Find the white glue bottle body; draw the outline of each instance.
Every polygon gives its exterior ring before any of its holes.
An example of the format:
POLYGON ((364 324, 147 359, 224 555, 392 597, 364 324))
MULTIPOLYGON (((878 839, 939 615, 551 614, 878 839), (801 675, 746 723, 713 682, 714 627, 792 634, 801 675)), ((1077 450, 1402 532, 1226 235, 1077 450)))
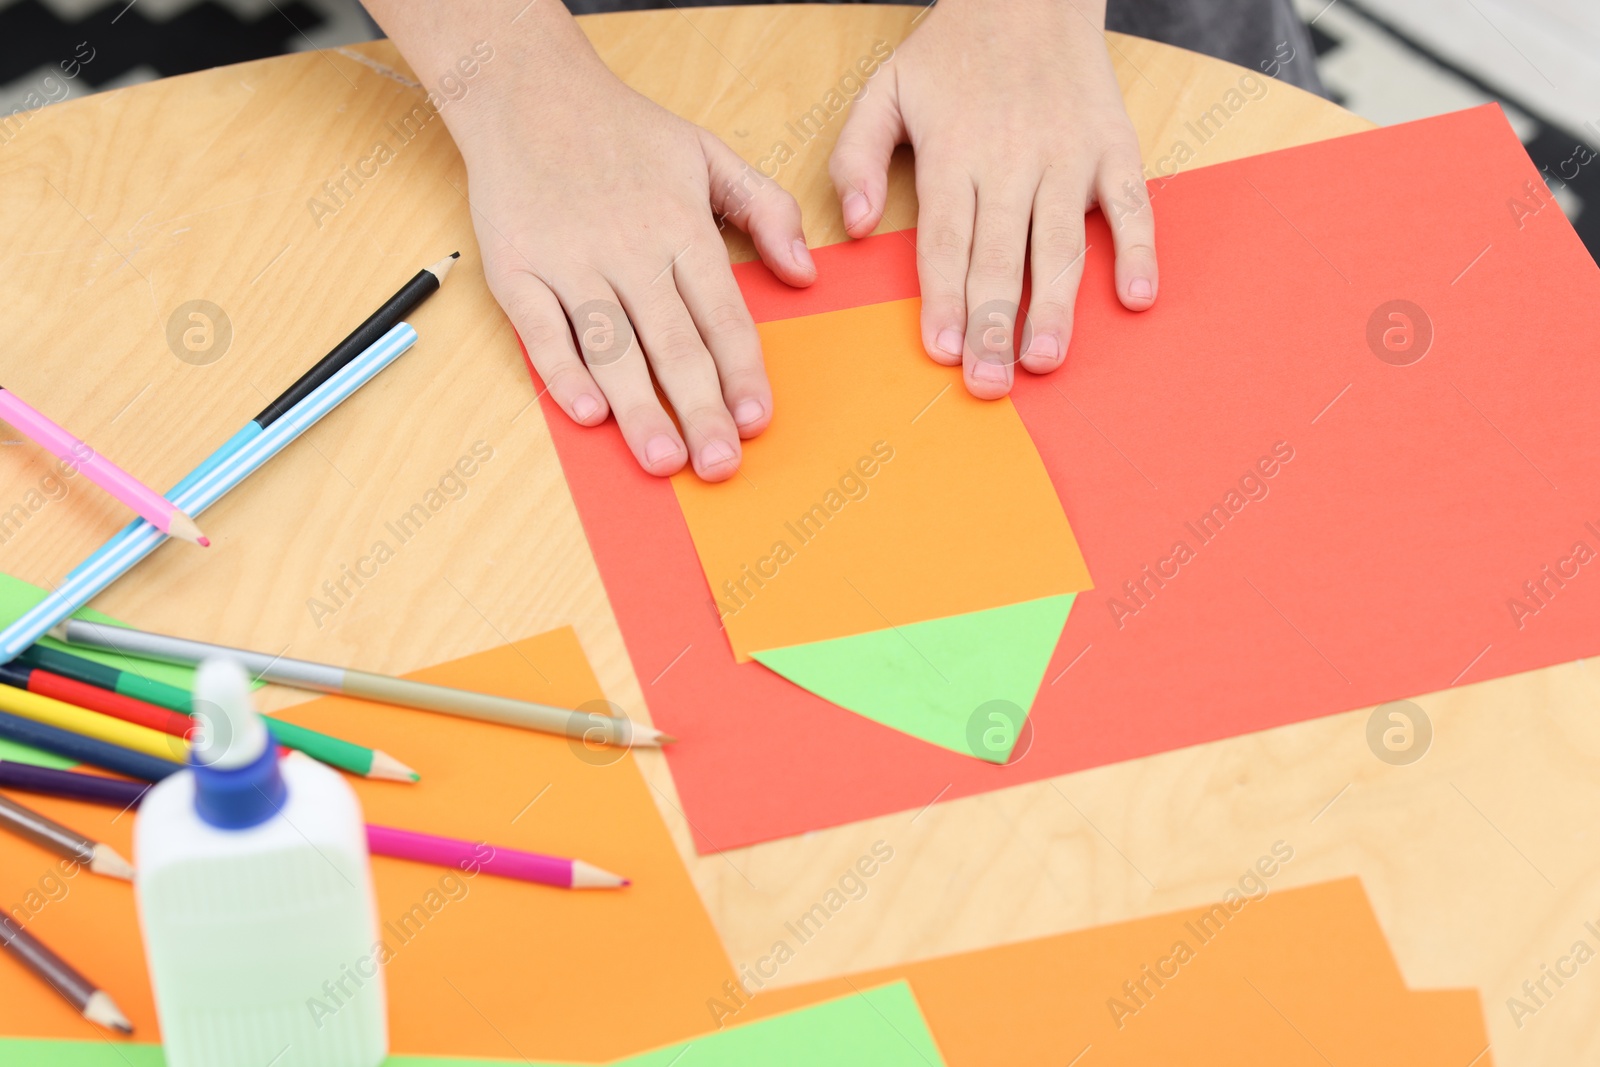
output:
POLYGON ((188 768, 164 779, 147 794, 138 811, 135 832, 137 902, 168 1067, 377 1067, 387 1055, 386 1001, 364 823, 357 797, 336 771, 295 753, 280 761, 278 749, 252 705, 247 674, 231 659, 204 662, 196 676, 194 712, 201 725, 188 768))

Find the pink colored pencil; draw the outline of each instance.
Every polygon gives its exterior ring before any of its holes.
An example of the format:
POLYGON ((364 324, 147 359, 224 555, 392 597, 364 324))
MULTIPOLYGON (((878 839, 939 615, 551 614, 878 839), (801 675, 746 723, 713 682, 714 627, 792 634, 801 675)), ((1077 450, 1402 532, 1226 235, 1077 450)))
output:
POLYGON ((485 873, 564 888, 617 888, 629 885, 631 881, 580 860, 568 859, 371 824, 366 825, 369 848, 371 854, 468 870, 480 870, 485 873))
POLYGON ((210 543, 190 517, 154 490, 144 484, 8 390, 0 387, 0 418, 65 462, 77 468, 91 481, 131 508, 163 533, 206 546, 210 543))

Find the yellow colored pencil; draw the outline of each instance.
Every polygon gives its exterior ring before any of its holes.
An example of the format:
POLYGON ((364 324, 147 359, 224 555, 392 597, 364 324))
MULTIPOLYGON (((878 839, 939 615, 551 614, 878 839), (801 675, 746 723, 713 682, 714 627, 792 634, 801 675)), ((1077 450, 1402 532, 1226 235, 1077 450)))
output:
POLYGON ((187 762, 188 740, 146 727, 82 708, 7 685, 0 685, 0 710, 24 718, 179 764, 187 762))

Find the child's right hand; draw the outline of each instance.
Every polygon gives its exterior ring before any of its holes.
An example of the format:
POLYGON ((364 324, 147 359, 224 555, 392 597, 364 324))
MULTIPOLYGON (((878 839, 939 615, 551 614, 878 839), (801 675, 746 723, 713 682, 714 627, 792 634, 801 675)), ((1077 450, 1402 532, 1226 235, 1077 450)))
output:
MULTIPOLYGON (((815 277, 795 201, 710 133, 668 112, 626 86, 603 65, 574 22, 558 4, 535 4, 511 27, 526 35, 518 42, 497 30, 496 57, 442 113, 467 163, 471 210, 489 285, 520 335, 554 400, 579 424, 598 425, 612 412, 640 465, 655 475, 672 475, 688 461, 707 481, 731 478, 741 461, 740 440, 761 433, 774 413, 757 333, 731 272, 718 217, 750 233, 764 262, 790 285, 809 285, 815 277), (651 371, 676 416, 677 426, 659 401, 651 371)), ((471 20, 480 0, 431 7, 390 1, 390 22, 446 20, 436 31, 459 42, 458 23, 471 20)), ((411 53, 448 54, 421 26, 394 26, 397 41, 407 29, 418 39, 400 41, 424 79, 428 66, 411 53)))

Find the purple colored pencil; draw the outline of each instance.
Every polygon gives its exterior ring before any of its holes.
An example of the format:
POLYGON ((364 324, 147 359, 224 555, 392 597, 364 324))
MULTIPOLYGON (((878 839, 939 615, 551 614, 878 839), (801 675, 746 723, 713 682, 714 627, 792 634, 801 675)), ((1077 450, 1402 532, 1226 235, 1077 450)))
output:
POLYGON ((366 828, 370 853, 377 855, 450 867, 565 888, 618 888, 629 884, 629 880, 582 861, 550 856, 388 827, 368 824, 366 828))
POLYGON ((81 772, 48 768, 12 761, 0 760, 0 787, 44 795, 90 802, 123 809, 136 805, 150 787, 149 783, 122 780, 81 772))

